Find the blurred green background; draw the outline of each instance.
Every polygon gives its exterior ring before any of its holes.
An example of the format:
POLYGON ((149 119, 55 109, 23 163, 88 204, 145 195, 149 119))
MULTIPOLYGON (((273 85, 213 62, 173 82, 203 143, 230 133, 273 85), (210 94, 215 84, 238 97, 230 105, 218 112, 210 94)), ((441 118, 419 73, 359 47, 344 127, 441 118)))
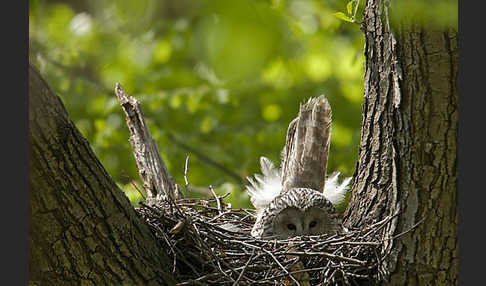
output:
POLYGON ((259 172, 259 157, 266 156, 278 165, 289 122, 296 117, 300 105, 310 97, 326 95, 334 111, 328 173, 338 170, 345 176, 352 176, 357 159, 363 89, 363 37, 358 25, 341 20, 333 14, 340 11, 346 13, 348 1, 287 0, 259 1, 200 1, 194 0, 154 1, 150 0, 130 1, 51 1, 31 0, 29 15, 30 60, 40 71, 54 91, 61 97, 73 121, 90 143, 96 154, 109 173, 135 204, 141 197, 132 184, 141 185, 128 139, 129 135, 124 116, 114 94, 115 83, 120 82, 127 93, 141 101, 146 121, 172 176, 183 189, 185 159, 189 155, 188 181, 194 190, 189 196, 211 196, 207 186, 212 185, 219 194, 231 193, 228 199, 234 207, 250 207, 249 199, 244 189, 245 177, 259 172))

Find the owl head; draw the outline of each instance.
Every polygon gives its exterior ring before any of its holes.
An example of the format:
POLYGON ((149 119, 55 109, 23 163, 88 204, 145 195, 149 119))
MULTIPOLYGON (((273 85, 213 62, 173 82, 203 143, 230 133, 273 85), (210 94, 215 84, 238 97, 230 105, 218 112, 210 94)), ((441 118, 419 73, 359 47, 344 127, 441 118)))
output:
POLYGON ((260 238, 276 238, 283 239, 299 235, 309 235, 330 234, 335 233, 341 229, 341 222, 334 206, 342 201, 347 190, 351 178, 347 178, 341 184, 337 184, 339 173, 334 173, 326 180, 324 192, 320 192, 309 188, 293 188, 283 192, 281 185, 280 171, 276 168, 271 161, 264 157, 260 159, 262 175, 255 175, 254 179, 248 178, 250 184, 247 188, 252 203, 255 207, 257 212, 257 218, 255 223, 251 232, 252 236, 260 238))

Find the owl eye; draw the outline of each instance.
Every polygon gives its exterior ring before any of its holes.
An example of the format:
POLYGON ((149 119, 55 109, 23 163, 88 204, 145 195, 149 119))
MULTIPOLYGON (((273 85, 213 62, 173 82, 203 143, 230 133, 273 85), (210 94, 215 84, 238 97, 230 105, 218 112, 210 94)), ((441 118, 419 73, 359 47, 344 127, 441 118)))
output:
POLYGON ((318 223, 314 220, 315 221, 311 221, 309 225, 309 228, 312 228, 316 226, 317 224, 318 223))
POLYGON ((287 224, 287 228, 290 230, 295 230, 296 228, 297 227, 293 224, 287 224))

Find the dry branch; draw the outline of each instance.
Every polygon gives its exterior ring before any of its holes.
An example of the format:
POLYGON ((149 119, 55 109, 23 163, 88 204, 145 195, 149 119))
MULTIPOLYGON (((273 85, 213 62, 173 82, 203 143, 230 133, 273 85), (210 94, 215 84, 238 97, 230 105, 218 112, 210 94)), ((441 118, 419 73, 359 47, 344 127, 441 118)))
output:
POLYGON ((126 115, 126 120, 130 133, 130 141, 133 151, 140 176, 143 182, 144 189, 147 193, 147 203, 151 204, 157 201, 164 200, 175 200, 178 196, 178 188, 170 175, 160 154, 156 143, 151 136, 146 125, 141 107, 138 101, 134 98, 126 94, 119 83, 116 83, 115 93, 126 115))

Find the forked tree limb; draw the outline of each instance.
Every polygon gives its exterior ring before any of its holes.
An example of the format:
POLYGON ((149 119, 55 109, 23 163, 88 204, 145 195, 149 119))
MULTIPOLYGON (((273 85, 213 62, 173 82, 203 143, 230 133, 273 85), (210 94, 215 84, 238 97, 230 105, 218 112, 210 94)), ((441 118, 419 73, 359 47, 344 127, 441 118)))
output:
POLYGON ((143 182, 143 185, 147 193, 147 198, 146 203, 149 204, 163 200, 168 200, 172 201, 179 196, 178 187, 169 173, 159 151, 156 143, 151 136, 149 131, 145 123, 144 116, 139 102, 133 97, 126 94, 118 82, 115 88, 115 93, 126 115, 126 121, 131 135, 129 140, 131 144, 136 162, 139 174, 143 182))
POLYGON ((295 187, 302 187, 311 188, 322 192, 324 189, 330 141, 330 127, 332 114, 330 106, 327 100, 323 95, 319 97, 309 99, 305 104, 300 106, 299 115, 289 124, 283 156, 282 173, 282 182, 283 190, 285 191, 295 187))
POLYGON ((171 262, 166 251, 160 248, 160 244, 147 225, 137 214, 127 198, 105 170, 88 143, 71 120, 61 100, 48 85, 37 69, 29 64, 28 90, 29 100, 29 248, 29 285, 174 285, 175 281, 170 268, 171 262))

